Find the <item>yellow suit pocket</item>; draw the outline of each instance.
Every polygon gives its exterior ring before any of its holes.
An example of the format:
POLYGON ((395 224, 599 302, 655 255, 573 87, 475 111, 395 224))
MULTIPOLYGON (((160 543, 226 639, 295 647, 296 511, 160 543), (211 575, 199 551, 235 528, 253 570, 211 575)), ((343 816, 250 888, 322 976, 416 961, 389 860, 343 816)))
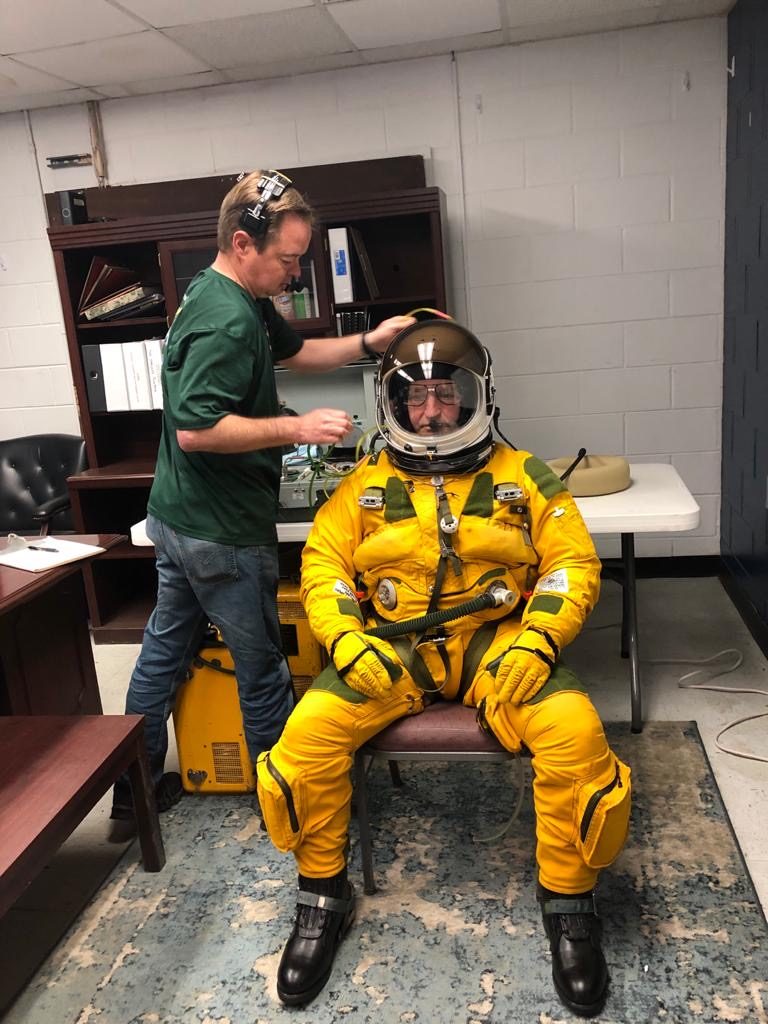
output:
POLYGON ((623 848, 628 832, 631 803, 631 771, 627 765, 615 757, 615 773, 613 779, 606 785, 597 788, 593 782, 586 782, 578 791, 576 801, 576 843, 586 865, 594 869, 605 868, 614 861, 623 848))
POLYGON ((306 802, 304 782, 298 774, 289 779, 279 771, 270 758, 270 753, 265 753, 257 760, 257 794, 268 833, 275 847, 282 852, 290 852, 300 844, 306 813, 306 802))

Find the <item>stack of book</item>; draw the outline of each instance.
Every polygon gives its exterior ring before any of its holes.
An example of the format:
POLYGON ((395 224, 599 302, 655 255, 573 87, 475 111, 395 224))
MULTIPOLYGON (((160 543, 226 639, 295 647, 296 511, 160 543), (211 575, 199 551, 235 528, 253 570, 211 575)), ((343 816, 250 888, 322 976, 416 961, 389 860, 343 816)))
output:
POLYGON ((164 303, 164 297, 161 291, 155 286, 142 283, 135 272, 128 268, 113 264, 101 256, 93 256, 78 304, 79 316, 88 321, 104 321, 134 317, 160 309, 164 303))

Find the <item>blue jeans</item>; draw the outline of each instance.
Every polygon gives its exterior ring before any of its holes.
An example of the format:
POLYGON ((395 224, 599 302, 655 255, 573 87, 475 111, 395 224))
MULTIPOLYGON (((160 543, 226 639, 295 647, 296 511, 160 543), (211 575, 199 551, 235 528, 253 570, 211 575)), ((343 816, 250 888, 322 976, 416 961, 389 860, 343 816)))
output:
MULTIPOLYGON (((168 745, 167 721, 173 709, 175 697, 210 623, 216 625, 233 658, 246 739, 252 759, 276 743, 294 704, 290 672, 282 650, 277 607, 278 563, 276 546, 235 546, 194 539, 181 534, 149 514, 146 533, 155 545, 158 576, 157 604, 145 628, 142 647, 130 681, 126 702, 126 713, 145 715, 145 737, 154 783, 161 779, 168 745)), ((116 789, 116 803, 120 801, 120 783, 116 789)))

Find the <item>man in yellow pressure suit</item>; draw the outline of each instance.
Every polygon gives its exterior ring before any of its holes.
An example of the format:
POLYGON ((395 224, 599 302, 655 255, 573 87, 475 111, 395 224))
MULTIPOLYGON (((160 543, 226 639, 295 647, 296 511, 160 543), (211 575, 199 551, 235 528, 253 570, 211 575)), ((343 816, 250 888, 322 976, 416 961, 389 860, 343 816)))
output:
POLYGON ((326 646, 332 661, 295 708, 278 743, 257 761, 258 793, 266 827, 277 849, 294 852, 299 872, 298 914, 278 969, 277 990, 284 1004, 303 1005, 315 997, 329 978, 337 946, 353 921, 355 897, 345 869, 351 798, 350 768, 355 750, 388 724, 436 699, 458 700, 478 710, 478 722, 512 752, 526 746, 533 758, 539 899, 552 954, 554 984, 563 1003, 579 1016, 595 1016, 605 1004, 609 979, 593 895, 599 869, 610 865, 624 846, 630 813, 630 772, 607 745, 601 722, 580 681, 560 663, 560 651, 578 635, 599 594, 600 562, 576 505, 561 481, 537 457, 491 440, 494 392, 489 354, 471 333, 452 321, 431 320, 411 325, 394 339, 380 364, 377 382, 377 416, 386 447, 363 460, 318 512, 303 554, 302 596, 313 633, 326 646), (387 641, 364 631, 385 623, 412 619, 432 615, 422 629, 387 641), (435 627, 433 614, 486 594, 487 607, 435 627))

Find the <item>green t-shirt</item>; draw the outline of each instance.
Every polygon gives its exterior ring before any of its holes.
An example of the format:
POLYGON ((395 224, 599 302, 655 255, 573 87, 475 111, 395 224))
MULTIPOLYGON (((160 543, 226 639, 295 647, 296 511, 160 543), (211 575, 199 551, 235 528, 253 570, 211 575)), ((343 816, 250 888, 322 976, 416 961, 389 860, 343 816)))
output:
POLYGON ((272 417, 280 415, 273 364, 296 354, 302 348, 302 338, 282 319, 268 299, 253 299, 237 283, 209 267, 196 275, 186 292, 166 339, 162 373, 164 414, 156 471, 147 510, 183 534, 196 538, 234 545, 276 544, 276 522, 281 464, 281 448, 269 448, 234 454, 183 452, 176 441, 176 429, 209 429, 228 413, 246 417, 272 417))

